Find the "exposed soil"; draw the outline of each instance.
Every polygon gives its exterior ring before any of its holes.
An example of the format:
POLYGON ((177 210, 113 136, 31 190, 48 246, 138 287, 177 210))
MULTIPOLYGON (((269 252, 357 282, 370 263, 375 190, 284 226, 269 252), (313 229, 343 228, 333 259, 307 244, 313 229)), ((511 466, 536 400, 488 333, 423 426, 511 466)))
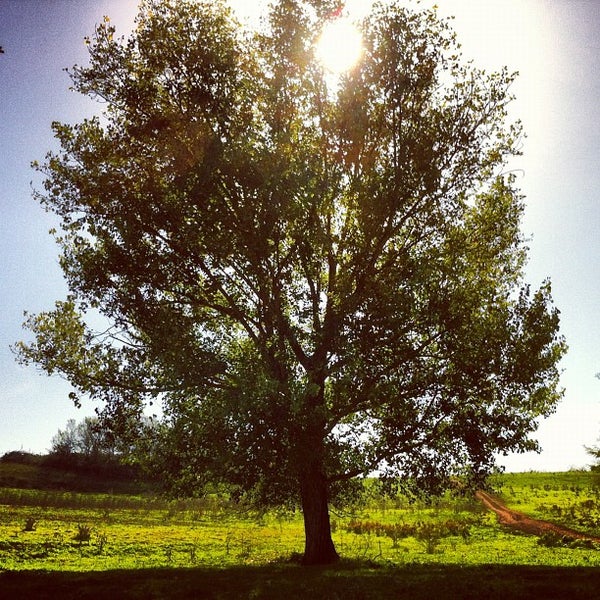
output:
POLYGON ((501 501, 497 498, 483 491, 478 491, 475 496, 490 510, 494 512, 497 516, 499 523, 507 527, 527 533, 539 536, 550 533, 574 539, 578 539, 589 540, 600 543, 600 537, 596 537, 583 533, 545 521, 531 518, 522 513, 510 509, 501 501))

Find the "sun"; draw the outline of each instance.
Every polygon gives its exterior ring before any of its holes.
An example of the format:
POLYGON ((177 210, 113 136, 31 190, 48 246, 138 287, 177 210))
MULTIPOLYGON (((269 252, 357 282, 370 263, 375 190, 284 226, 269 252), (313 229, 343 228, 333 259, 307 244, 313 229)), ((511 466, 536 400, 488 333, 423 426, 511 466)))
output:
POLYGON ((317 44, 316 53, 318 59, 326 69, 336 74, 340 74, 352 68, 359 60, 363 51, 362 36, 359 30, 348 18, 339 17, 326 23, 317 44))

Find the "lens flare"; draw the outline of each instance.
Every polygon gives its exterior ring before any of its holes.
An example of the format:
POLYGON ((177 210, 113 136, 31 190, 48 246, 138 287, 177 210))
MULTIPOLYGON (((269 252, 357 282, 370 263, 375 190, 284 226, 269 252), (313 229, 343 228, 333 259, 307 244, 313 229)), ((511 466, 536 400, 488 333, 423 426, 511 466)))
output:
POLYGON ((334 73, 339 74, 349 70, 357 63, 361 56, 363 50, 362 41, 362 35, 355 25, 347 18, 340 17, 327 23, 323 29, 317 45, 317 57, 326 69, 334 73))

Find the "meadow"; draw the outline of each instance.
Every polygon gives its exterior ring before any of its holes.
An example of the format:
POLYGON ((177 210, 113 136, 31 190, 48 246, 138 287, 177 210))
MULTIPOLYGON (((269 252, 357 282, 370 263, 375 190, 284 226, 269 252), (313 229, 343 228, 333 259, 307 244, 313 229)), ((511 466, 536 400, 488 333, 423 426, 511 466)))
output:
MULTIPOLYGON (((488 598, 537 597, 541 590, 544 597, 597 598, 600 588, 600 546, 586 542, 527 535, 504 528, 476 499, 446 496, 429 503, 411 501, 401 496, 392 498, 371 494, 363 505, 332 512, 333 537, 343 561, 331 568, 304 568, 297 563, 303 548, 302 516, 296 511, 261 513, 230 503, 226 497, 214 494, 201 499, 169 501, 150 494, 84 492, 1 486, 0 491, 0 598, 35 597, 190 598, 414 598, 434 596, 438 598, 488 598)), ((595 474, 587 472, 506 474, 492 480, 497 492, 508 506, 530 515, 600 536, 600 490, 595 474)))

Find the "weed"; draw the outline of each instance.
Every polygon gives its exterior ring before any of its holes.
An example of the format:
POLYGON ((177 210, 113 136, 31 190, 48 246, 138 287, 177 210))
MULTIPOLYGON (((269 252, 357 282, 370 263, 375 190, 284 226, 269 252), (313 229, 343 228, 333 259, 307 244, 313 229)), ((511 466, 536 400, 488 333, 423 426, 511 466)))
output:
POLYGON ((102 554, 106 545, 108 538, 106 534, 99 534, 97 540, 97 550, 98 554, 102 554))
POLYGON ((229 555, 230 551, 230 547, 233 540, 233 533, 232 531, 228 531, 225 538, 225 551, 227 556, 229 555))
POLYGON ((253 543, 250 537, 245 536, 247 535, 242 534, 239 541, 240 548, 236 558, 246 561, 245 560, 249 559, 252 554, 253 550, 253 543))
POLYGON ((75 541, 79 542, 80 546, 83 542, 89 543, 91 539, 93 528, 87 525, 83 525, 79 524, 77 533, 74 537, 75 541))
POLYGON ((165 549, 165 556, 167 560, 168 563, 172 563, 173 559, 173 549, 171 546, 167 546, 165 549))
POLYGON ((175 506, 171 505, 165 513, 163 518, 163 522, 166 524, 170 522, 174 519, 177 514, 177 510, 175 506))
POLYGON ((115 521, 113 519, 112 517, 110 509, 108 507, 104 507, 102 511, 102 519, 105 523, 109 524, 115 521))

